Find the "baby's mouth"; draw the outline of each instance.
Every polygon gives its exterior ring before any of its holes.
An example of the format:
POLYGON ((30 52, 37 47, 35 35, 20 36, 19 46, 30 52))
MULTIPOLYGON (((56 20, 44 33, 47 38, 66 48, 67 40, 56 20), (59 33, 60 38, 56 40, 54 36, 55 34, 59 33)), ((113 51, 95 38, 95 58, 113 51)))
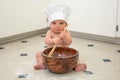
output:
POLYGON ((57 29, 55 30, 59 30, 61 29, 57 29))

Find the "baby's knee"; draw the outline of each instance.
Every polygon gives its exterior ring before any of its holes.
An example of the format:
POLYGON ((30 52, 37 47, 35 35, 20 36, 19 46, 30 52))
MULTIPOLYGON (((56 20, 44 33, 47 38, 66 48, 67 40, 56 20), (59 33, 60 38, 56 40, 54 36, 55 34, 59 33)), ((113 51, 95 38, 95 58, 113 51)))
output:
POLYGON ((41 56, 41 52, 40 51, 36 53, 36 57, 39 56, 41 56))

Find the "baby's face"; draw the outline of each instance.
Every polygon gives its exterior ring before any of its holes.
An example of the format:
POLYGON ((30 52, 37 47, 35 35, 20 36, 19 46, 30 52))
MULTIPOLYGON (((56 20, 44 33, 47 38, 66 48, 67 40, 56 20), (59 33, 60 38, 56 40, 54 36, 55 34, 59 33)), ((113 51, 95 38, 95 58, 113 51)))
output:
POLYGON ((64 31, 64 29, 67 25, 65 21, 61 20, 56 20, 52 22, 51 22, 50 26, 52 31, 55 33, 62 33, 60 32, 64 31))

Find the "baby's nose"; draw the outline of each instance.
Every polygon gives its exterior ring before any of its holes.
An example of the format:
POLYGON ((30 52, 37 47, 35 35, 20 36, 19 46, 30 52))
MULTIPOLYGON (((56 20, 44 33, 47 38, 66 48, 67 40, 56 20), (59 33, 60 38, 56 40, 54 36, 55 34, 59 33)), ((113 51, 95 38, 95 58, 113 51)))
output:
POLYGON ((60 27, 60 24, 56 24, 57 27, 60 27))

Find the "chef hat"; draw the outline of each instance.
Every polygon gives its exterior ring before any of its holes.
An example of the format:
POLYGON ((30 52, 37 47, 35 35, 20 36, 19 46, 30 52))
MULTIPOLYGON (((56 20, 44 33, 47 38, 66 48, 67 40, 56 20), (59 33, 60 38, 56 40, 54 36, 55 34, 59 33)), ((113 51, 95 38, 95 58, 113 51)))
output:
POLYGON ((67 23, 68 18, 69 14, 70 16, 71 10, 67 5, 63 4, 55 4, 48 6, 45 11, 48 17, 48 23, 49 25, 52 21, 57 20, 63 20, 67 23))

